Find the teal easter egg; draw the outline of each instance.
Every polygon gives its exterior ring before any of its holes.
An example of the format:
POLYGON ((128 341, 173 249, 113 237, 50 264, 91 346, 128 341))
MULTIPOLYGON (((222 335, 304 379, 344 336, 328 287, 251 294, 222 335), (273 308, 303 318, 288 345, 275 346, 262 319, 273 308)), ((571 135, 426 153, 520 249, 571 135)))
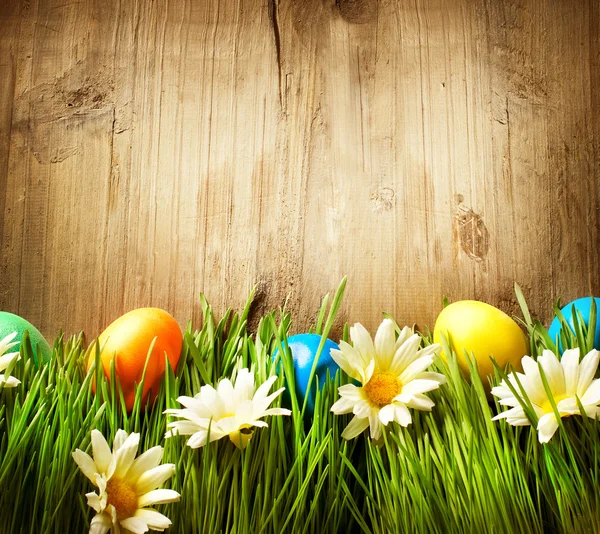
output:
MULTIPOLYGON (((23 336, 27 329, 33 350, 34 362, 36 367, 40 361, 47 363, 51 360, 52 349, 46 340, 36 327, 24 319, 17 315, 8 312, 0 311, 0 340, 16 331, 17 335, 13 341, 22 342, 23 336)), ((19 347, 15 346, 12 350, 18 350, 19 347)))
MULTIPOLYGON (((560 310, 562 314, 569 326, 570 330, 574 333, 573 313, 580 313, 586 326, 589 326, 590 316, 592 301, 592 297, 584 297, 576 300, 568 304, 560 310)), ((563 353, 562 343, 560 341, 561 325, 558 317, 555 317, 550 326, 548 332, 551 339, 557 346, 561 354, 563 353)), ((600 298, 594 298, 596 304, 597 316, 595 325, 594 342, 594 348, 600 351, 600 298)))
MULTIPOLYGON (((316 357, 319 345, 321 341, 321 336, 317 334, 298 334, 288 338, 287 342, 292 354, 294 364, 295 378, 295 390, 301 407, 307 395, 308 385, 312 367, 316 357)), ((334 377, 339 367, 331 356, 331 350, 335 349, 339 350, 339 346, 329 339, 327 339, 321 352, 319 360, 316 367, 315 376, 313 380, 313 386, 316 379, 321 389, 326 381, 328 370, 330 378, 334 377)), ((308 397, 306 409, 306 413, 310 415, 314 413, 315 398, 316 396, 314 387, 312 387, 308 393, 308 397)))

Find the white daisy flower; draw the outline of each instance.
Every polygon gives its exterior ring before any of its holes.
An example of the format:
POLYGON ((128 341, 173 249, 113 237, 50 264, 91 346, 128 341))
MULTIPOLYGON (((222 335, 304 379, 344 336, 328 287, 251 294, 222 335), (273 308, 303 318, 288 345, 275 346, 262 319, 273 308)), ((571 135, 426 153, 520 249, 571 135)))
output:
POLYGON ((88 505, 98 512, 91 521, 90 534, 105 534, 110 530, 112 534, 144 533, 151 529, 162 532, 171 525, 171 521, 165 516, 149 506, 178 501, 181 496, 176 491, 167 489, 157 489, 175 473, 175 464, 160 464, 163 454, 163 448, 159 446, 153 447, 136 458, 140 437, 137 433, 128 434, 123 430, 118 430, 114 440, 112 453, 106 440, 98 430, 93 430, 91 436, 93 458, 78 448, 73 454, 73 458, 85 476, 100 490, 86 494, 88 505))
POLYGON ((19 341, 11 341, 17 336, 17 332, 14 332, 0 340, 0 372, 4 371, 4 373, 0 375, 0 386, 9 387, 15 387, 20 384, 20 380, 14 377, 10 376, 10 372, 13 362, 20 360, 20 355, 19 351, 6 353, 7 350, 19 344, 19 341))
POLYGON ((600 359, 600 352, 593 350, 579 362, 580 355, 579 348, 565 350, 561 360, 551 351, 545 349, 537 362, 528 356, 523 357, 522 362, 524 373, 512 373, 507 377, 520 398, 514 396, 505 380, 491 390, 492 394, 500 399, 499 405, 512 407, 496 416, 492 420, 506 419, 508 423, 514 426, 523 426, 531 424, 524 411, 520 401, 525 401, 520 395, 521 391, 517 382, 517 376, 539 420, 537 426, 539 443, 547 443, 558 429, 558 422, 543 384, 539 366, 543 369, 554 402, 561 418, 572 415, 585 415, 589 417, 597 417, 600 413, 600 379, 594 379, 600 359), (577 397, 583 407, 585 413, 581 414, 577 402, 577 397))
POLYGON ((359 322, 349 329, 353 346, 343 341, 340 342, 340 350, 331 350, 331 356, 348 376, 361 383, 361 387, 351 384, 341 386, 338 391, 341 397, 330 409, 336 414, 354 413, 355 416, 342 433, 344 439, 353 439, 369 426, 371 439, 379 439, 382 432, 382 426, 394 421, 405 427, 411 424, 412 420, 409 408, 430 411, 435 403, 424 394, 436 389, 446 381, 444 375, 433 372, 424 372, 433 362, 434 357, 439 350, 439 345, 431 345, 419 350, 421 338, 408 327, 403 328, 397 340, 395 338, 394 323, 389 319, 385 319, 379 327, 374 342, 365 328, 359 322))
POLYGON ((178 434, 191 436, 186 444, 192 448, 197 448, 227 436, 240 449, 245 448, 253 433, 253 427, 268 427, 267 423, 259 419, 271 415, 291 415, 291 410, 267 407, 284 391, 283 387, 268 396, 270 389, 278 376, 272 376, 255 391, 254 374, 247 369, 243 369, 238 372, 234 387, 229 379, 221 379, 216 390, 210 385, 202 386, 200 392, 193 397, 182 396, 177 399, 186 409, 168 409, 164 413, 183 419, 168 424, 169 430, 164 437, 169 438, 178 434))

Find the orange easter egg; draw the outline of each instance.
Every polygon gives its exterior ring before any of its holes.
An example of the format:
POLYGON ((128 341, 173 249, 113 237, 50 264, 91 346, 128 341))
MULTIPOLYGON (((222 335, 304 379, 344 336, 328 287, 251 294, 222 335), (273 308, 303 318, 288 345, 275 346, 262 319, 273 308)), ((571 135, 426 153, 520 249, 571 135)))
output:
MULTIPOLYGON (((164 358, 166 354, 172 368, 176 369, 182 349, 182 334, 179 325, 171 315, 163 310, 155 308, 141 308, 126 313, 107 327, 98 339, 101 349, 101 359, 106 377, 110 380, 111 361, 115 359, 115 374, 120 383, 128 412, 132 410, 135 397, 135 384, 141 383, 147 356, 152 342, 156 338, 147 366, 142 395, 142 406, 144 406, 150 392, 152 403, 156 398, 165 369, 165 362, 164 358)), ((93 346, 90 351, 87 368, 88 372, 94 362, 96 351, 93 346)), ((95 380, 92 387, 95 393, 95 380)))

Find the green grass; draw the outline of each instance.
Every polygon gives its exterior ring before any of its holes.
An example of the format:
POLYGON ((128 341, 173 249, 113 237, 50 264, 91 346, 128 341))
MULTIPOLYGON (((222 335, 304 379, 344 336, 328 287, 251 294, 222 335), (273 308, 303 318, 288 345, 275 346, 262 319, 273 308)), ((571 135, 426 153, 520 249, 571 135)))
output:
MULTIPOLYGON (((413 411, 413 424, 407 428, 389 424, 380 444, 373 444, 365 433, 349 443, 339 437, 351 416, 334 416, 329 409, 337 397, 337 387, 348 380, 345 376, 332 377, 317 396, 314 418, 305 413, 305 404, 290 391, 291 417, 268 417, 269 429, 257 429, 247 448, 240 452, 227 438, 193 451, 185 446, 185 436, 164 440, 167 420, 163 410, 178 407, 177 396, 196 394, 203 384, 234 376, 240 368, 252 367, 259 383, 274 373, 281 375, 274 389, 293 381, 293 364, 285 340, 293 320, 284 309, 269 313, 261 319, 255 332, 248 332, 247 323, 252 297, 241 312, 228 311, 217 320, 203 296, 201 326, 187 325, 180 364, 176 372, 169 368, 154 407, 141 407, 141 387, 132 413, 127 415, 115 379, 108 383, 101 372, 86 374, 87 353, 82 336, 55 340, 52 362, 36 371, 29 342, 21 343, 21 359, 11 373, 22 381, 19 387, 0 391, 0 532, 86 532, 93 512, 85 502, 85 494, 94 488, 79 471, 70 454, 77 448, 90 452, 90 431, 97 427, 111 443, 118 428, 141 433, 140 452, 158 444, 165 448, 164 461, 177 465, 175 476, 166 484, 181 494, 180 502, 158 507, 174 522, 169 532, 296 533, 331 532, 505 533, 598 532, 599 524, 600 427, 597 421, 579 417, 565 418, 555 436, 547 445, 540 444, 534 427, 511 428, 506 422, 491 422, 499 407, 487 397, 473 363, 468 381, 460 372, 454 355, 434 365, 447 376, 447 384, 430 394, 436 405, 431 413, 413 411), (92 394, 92 380, 96 380, 97 395, 92 394)), ((529 315, 521 290, 516 288, 533 357, 554 346, 543 326, 529 315)), ((345 279, 333 297, 325 297, 312 331, 327 336, 332 328, 345 288, 345 279)), ((592 347, 596 310, 589 329, 579 320, 575 334, 562 336, 562 347, 580 346, 584 354, 592 347)), ((431 343, 431 335, 425 335, 422 344, 431 343)), ((348 340, 347 325, 342 336, 348 340)))

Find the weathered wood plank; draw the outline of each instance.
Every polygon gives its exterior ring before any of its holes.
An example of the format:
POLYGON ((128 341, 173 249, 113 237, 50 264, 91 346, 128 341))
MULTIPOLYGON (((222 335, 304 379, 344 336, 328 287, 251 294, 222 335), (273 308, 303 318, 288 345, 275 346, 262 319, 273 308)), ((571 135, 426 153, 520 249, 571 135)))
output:
POLYGON ((199 317, 198 294, 202 290, 218 310, 242 304, 253 283, 259 283, 259 311, 288 302, 299 330, 311 323, 323 292, 331 291, 345 273, 350 279, 340 319, 377 325, 382 309, 393 313, 399 321, 432 326, 444 294, 452 299, 480 298, 515 313, 514 280, 523 285, 535 313, 549 319, 553 299, 599 293, 600 109, 600 7, 592 0, 565 1, 519 0, 369 0, 103 1, 23 0, 0 5, 0 308, 22 314, 52 337, 60 327, 93 335, 118 315, 137 306, 154 305, 169 309, 181 323, 199 317))

